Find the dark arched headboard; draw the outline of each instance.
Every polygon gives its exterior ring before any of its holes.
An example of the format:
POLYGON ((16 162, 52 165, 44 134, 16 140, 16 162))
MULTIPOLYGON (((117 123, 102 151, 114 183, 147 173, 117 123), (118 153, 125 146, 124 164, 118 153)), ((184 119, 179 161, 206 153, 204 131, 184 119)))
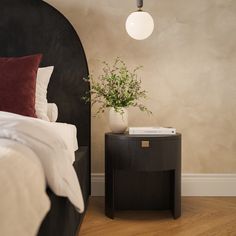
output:
POLYGON ((88 73, 88 69, 86 57, 80 39, 72 26, 64 16, 54 8, 48 4, 40 0, 0 0, 0 56, 4 57, 13 56, 24 56, 39 53, 43 53, 43 59, 41 63, 41 67, 52 65, 54 66, 54 71, 49 84, 48 95, 48 101, 57 103, 59 110, 59 117, 57 121, 69 123, 76 125, 78 132, 79 145, 90 146, 90 104, 86 104, 81 98, 89 89, 89 84, 83 81, 83 77, 87 77, 88 73))

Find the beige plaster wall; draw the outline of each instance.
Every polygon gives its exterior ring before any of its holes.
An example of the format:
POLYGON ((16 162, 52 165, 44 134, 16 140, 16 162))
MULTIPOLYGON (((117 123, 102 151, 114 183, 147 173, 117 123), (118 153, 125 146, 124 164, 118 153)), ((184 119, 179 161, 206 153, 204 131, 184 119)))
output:
MULTIPOLYGON (((149 92, 149 98, 145 103, 153 112, 153 116, 149 117, 136 109, 130 109, 129 122, 131 126, 139 125, 144 126, 150 125, 175 126, 183 135, 183 171, 189 173, 231 173, 236 172, 236 0, 152 0, 144 1, 145 7, 153 16, 156 26, 153 35, 145 41, 135 41, 126 34, 124 24, 127 16, 135 7, 135 0, 99 0, 46 0, 61 11, 71 22, 78 32, 84 46, 87 55, 90 71, 97 75, 101 59, 110 61, 117 56, 121 56, 132 67, 136 65, 143 65, 145 69, 140 73, 143 83, 143 87, 149 92)), ((92 172, 104 172, 104 132, 109 130, 107 123, 107 114, 98 118, 92 118, 92 172)))

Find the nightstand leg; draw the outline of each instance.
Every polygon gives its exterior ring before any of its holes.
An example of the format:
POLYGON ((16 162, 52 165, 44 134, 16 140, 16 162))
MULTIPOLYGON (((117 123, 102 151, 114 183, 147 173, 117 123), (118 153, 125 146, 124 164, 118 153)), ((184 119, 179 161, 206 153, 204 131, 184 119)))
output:
POLYGON ((181 215, 181 175, 179 170, 175 169, 174 172, 173 176, 174 178, 173 182, 174 184, 173 189, 174 187, 173 195, 174 193, 173 200, 173 207, 172 212, 174 220, 175 219, 179 218, 181 215))
POLYGON ((113 219, 114 219, 114 173, 115 172, 106 170, 105 173, 105 215, 110 218, 113 219))

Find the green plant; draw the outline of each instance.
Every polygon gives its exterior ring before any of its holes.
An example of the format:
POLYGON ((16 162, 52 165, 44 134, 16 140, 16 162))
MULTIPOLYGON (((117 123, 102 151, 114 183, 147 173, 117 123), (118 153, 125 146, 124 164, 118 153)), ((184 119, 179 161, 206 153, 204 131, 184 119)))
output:
POLYGON ((139 100, 147 97, 147 92, 141 89, 141 81, 142 80, 138 79, 137 72, 141 67, 141 66, 135 68, 134 70, 130 71, 127 67, 124 61, 117 57, 111 67, 107 62, 103 62, 104 67, 102 68, 103 73, 96 79, 91 75, 84 81, 90 82, 90 92, 83 98, 87 101, 91 101, 92 105, 96 104, 100 104, 96 114, 105 112, 105 108, 109 107, 113 107, 116 112, 123 113, 122 108, 131 106, 134 107, 138 107, 142 111, 149 113, 151 113, 139 100))

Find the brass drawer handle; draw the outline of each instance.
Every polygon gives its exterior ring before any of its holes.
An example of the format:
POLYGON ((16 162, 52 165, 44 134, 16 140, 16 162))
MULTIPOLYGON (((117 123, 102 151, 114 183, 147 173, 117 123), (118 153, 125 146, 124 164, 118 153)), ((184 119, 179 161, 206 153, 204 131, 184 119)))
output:
POLYGON ((141 141, 141 147, 144 148, 149 148, 150 144, 149 145, 149 141, 141 141))

